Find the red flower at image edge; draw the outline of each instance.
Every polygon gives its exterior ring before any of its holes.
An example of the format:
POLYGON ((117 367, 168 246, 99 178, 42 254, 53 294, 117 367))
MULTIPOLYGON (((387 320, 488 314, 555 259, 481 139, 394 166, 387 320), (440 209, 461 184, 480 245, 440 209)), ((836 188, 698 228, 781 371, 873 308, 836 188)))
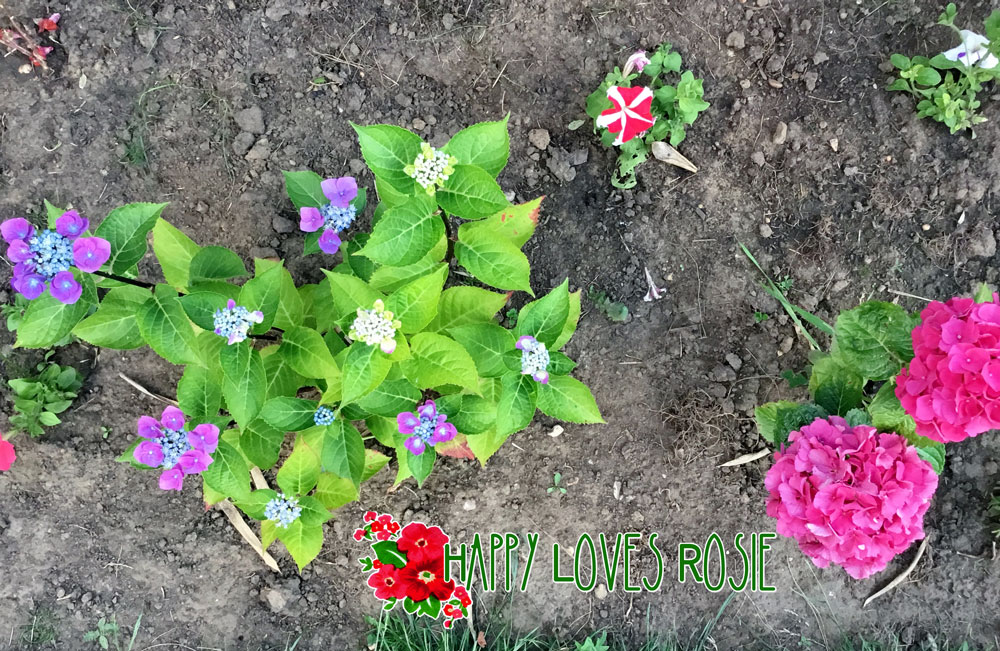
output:
POLYGON ((438 527, 427 527, 420 523, 411 523, 402 529, 397 545, 399 550, 406 553, 408 563, 425 559, 436 559, 440 560, 443 556, 444 545, 448 543, 449 537, 438 527))
POLYGON ((13 445, 8 441, 0 439, 0 471, 7 471, 16 459, 16 453, 13 445))
POLYGON ((399 576, 405 587, 405 595, 414 601, 423 601, 432 595, 442 601, 449 599, 455 590, 455 580, 443 581, 444 567, 442 558, 424 558, 413 560, 408 560, 406 567, 399 571, 399 576))
POLYGON ((384 564, 380 567, 378 572, 369 577, 367 584, 375 589, 375 597, 380 600, 401 599, 408 595, 407 585, 400 575, 400 571, 397 567, 388 564, 384 564))
POLYGON ((651 105, 653 97, 652 91, 647 87, 631 87, 610 86, 607 91, 607 97, 615 107, 603 111, 596 121, 597 127, 606 127, 612 134, 619 134, 613 144, 617 146, 629 141, 647 130, 654 125, 655 119, 651 113, 651 105))

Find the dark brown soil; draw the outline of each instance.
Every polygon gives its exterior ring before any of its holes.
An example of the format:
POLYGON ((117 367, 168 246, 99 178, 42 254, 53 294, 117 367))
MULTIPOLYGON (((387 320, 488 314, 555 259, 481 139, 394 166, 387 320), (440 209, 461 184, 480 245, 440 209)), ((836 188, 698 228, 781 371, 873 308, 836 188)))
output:
MULTIPOLYGON (((40 608, 53 611, 64 649, 84 648, 80 638, 102 614, 114 612, 125 622, 144 612, 141 648, 158 642, 231 649, 268 648, 303 634, 300 649, 358 649, 364 617, 378 611, 353 559, 361 552, 349 536, 365 507, 439 524, 460 540, 497 529, 542 532, 542 545, 572 546, 582 532, 658 531, 668 556, 668 577, 658 594, 585 594, 551 583, 544 565, 514 605, 516 625, 569 635, 609 625, 639 636, 647 629, 693 631, 726 597, 674 579, 677 542, 771 530, 762 482, 769 460, 723 470, 717 464, 763 446, 751 419, 754 404, 797 395, 778 374, 804 366, 808 350, 736 246, 744 241, 776 278, 793 278, 792 300, 827 319, 869 297, 922 305, 894 291, 939 299, 970 290, 974 280, 998 281, 995 231, 1000 188, 1000 97, 984 98, 986 122, 973 140, 916 118, 910 99, 885 92, 891 52, 923 53, 942 45, 937 2, 726 0, 631 2, 292 0, 179 1, 71 0, 64 6, 12 0, 2 12, 27 19, 55 9, 63 13, 52 77, 20 76, 12 57, 0 64, 0 219, 39 208, 44 197, 98 220, 115 206, 132 201, 171 201, 165 216, 201 242, 230 246, 247 258, 279 252, 301 282, 319 278, 318 258, 299 258, 302 244, 279 170, 308 167, 327 174, 358 173, 370 187, 349 122, 409 125, 436 145, 467 124, 511 113, 512 156, 500 182, 521 201, 545 193, 540 229, 527 247, 536 288, 548 289, 568 275, 574 287, 594 287, 629 305, 631 320, 616 325, 589 304, 569 350, 605 412, 607 426, 569 426, 555 439, 545 418, 509 442, 485 468, 449 459, 421 491, 409 484, 390 494, 391 473, 379 474, 329 528, 324 553, 301 577, 281 551, 282 575, 271 574, 216 510, 205 512, 193 484, 180 494, 159 492, 154 477, 113 462, 133 434, 136 417, 162 408, 119 379, 124 372, 155 392, 172 395, 179 371, 147 351, 122 353, 72 346, 61 358, 93 368, 84 391, 62 425, 37 442, 19 436, 16 468, 0 476, 0 639, 40 608), (615 159, 585 127, 570 131, 591 88, 636 46, 652 47, 667 38, 704 82, 711 105, 680 148, 701 170, 693 177, 647 162, 634 191, 614 192, 608 182, 615 159), (645 304, 644 266, 669 290, 664 300, 645 304), (528 144, 529 130, 547 129, 552 140, 544 152, 528 144), (554 472, 562 473, 566 495, 546 493, 554 472), (784 143, 772 142, 779 122, 788 124, 784 143), (243 112, 257 107, 264 124, 243 112), (755 310, 772 317, 758 325, 755 310)), ((985 508, 998 474, 998 438, 988 435, 950 447, 948 468, 927 520, 931 547, 910 581, 865 610, 861 602, 907 565, 915 548, 871 580, 853 581, 840 569, 817 570, 788 539, 778 541, 767 568, 776 593, 737 595, 713 637, 720 648, 833 644, 842 633, 887 626, 914 640, 935 632, 986 643, 1000 632, 994 550, 985 508)), ((11 353, 12 336, 2 334, 3 374, 14 378, 35 354, 11 353)), ((961 19, 973 28, 991 9, 984 1, 962 4, 961 19)))

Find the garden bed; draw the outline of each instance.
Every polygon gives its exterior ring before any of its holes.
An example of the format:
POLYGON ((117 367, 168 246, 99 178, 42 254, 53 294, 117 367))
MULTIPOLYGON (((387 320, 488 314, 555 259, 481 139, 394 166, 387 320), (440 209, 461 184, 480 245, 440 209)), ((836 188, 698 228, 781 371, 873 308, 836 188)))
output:
MULTIPOLYGON (((177 2, 68 2, 47 77, 19 75, 14 57, 0 61, 0 168, 4 172, 0 219, 15 216, 47 199, 98 220, 115 206, 134 201, 171 202, 163 215, 201 243, 225 244, 249 259, 279 255, 300 282, 322 280, 318 258, 301 258, 303 237, 283 190, 282 169, 313 169, 331 176, 353 174, 372 188, 349 122, 405 125, 436 146, 465 125, 510 115, 511 157, 500 184, 520 202, 544 194, 539 226, 526 248, 539 296, 569 277, 572 289, 601 291, 630 310, 625 323, 611 321, 589 301, 568 352, 600 404, 607 426, 568 425, 559 437, 545 416, 501 448, 486 467, 447 458, 419 491, 411 481, 392 493, 388 470, 364 485, 361 500, 338 511, 319 559, 300 574, 281 550, 281 575, 270 572, 215 509, 206 513, 193 485, 180 494, 159 492, 150 476, 112 461, 132 442, 137 415, 163 409, 120 378, 123 373, 155 393, 172 395, 180 373, 148 350, 122 352, 72 345, 56 356, 90 373, 79 399, 43 440, 19 437, 16 470, 0 475, 0 561, 8 588, 0 599, 0 630, 16 630, 40 611, 52 612, 66 649, 110 611, 129 621, 142 612, 144 637, 191 646, 258 649, 303 635, 302 648, 354 648, 378 606, 361 577, 351 533, 367 508, 440 525, 459 541, 493 529, 541 533, 542 545, 572 546, 582 533, 657 532, 668 557, 666 581, 657 593, 585 592, 549 581, 543 567, 515 602, 515 624, 570 635, 611 625, 633 631, 700 628, 726 597, 674 579, 676 544, 775 529, 765 512, 767 458, 730 469, 718 464, 764 447, 752 419, 755 405, 797 394, 780 375, 807 365, 807 347, 738 247, 743 241, 773 278, 791 278, 790 299, 827 320, 865 299, 897 300, 909 309, 972 290, 977 279, 997 283, 995 219, 1000 188, 1000 135, 995 94, 973 140, 915 116, 910 98, 885 92, 891 52, 940 52, 948 36, 928 26, 941 7, 931 2, 870 3, 672 2, 658 6, 613 2, 596 7, 535 2, 295 3, 285 0, 212 3, 208 9, 177 2), (653 46, 666 38, 705 83, 706 110, 679 149, 700 168, 695 176, 653 161, 641 166, 637 188, 617 192, 608 184, 615 160, 588 128, 566 128, 584 116, 584 97, 638 45, 653 46), (667 294, 648 303, 645 267, 667 294), (557 472, 566 491, 548 491, 557 472)), ((993 543, 986 507, 999 474, 996 439, 984 436, 949 446, 948 463, 925 523, 930 546, 911 580, 866 609, 861 603, 912 560, 916 545, 873 578, 856 582, 837 567, 819 571, 788 538, 776 540, 766 569, 775 593, 736 595, 714 634, 719 647, 832 642, 842 633, 888 625, 908 640, 939 632, 986 643, 997 634, 993 543)), ((0 333, 3 376, 17 377, 41 355, 11 348, 13 336, 0 333)), ((4 11, 23 17, 42 15, 41 4, 11 2, 4 11)), ((654 559, 644 556, 636 569, 650 573, 654 559)), ((988 7, 962 7, 979 20, 988 7)))

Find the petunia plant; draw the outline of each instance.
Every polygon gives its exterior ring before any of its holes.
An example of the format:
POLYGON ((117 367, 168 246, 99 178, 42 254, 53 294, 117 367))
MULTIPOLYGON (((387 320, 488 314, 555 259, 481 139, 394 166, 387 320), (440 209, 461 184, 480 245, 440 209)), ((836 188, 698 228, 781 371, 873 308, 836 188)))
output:
POLYGON ((651 152, 657 157, 693 170, 691 164, 673 149, 685 139, 687 126, 693 124, 700 113, 709 107, 709 103, 703 100, 703 82, 689 70, 681 72, 682 58, 668 43, 662 43, 650 57, 642 49, 630 56, 623 68, 616 67, 586 99, 586 112, 595 122, 595 133, 600 133, 603 145, 619 149, 618 166, 610 181, 617 188, 630 188, 636 185, 636 167, 647 159, 651 152), (677 77, 676 84, 671 83, 670 73, 677 77))
MULTIPOLYGON (((176 392, 178 405, 156 418, 139 418, 136 440, 120 459, 160 473, 160 488, 179 491, 186 476, 201 475, 207 504, 229 499, 261 524, 265 547, 280 538, 301 568, 319 553, 330 512, 359 496, 359 486, 395 458, 396 484, 411 478, 423 485, 441 455, 487 461, 512 434, 530 425, 537 409, 554 418, 581 423, 604 422, 588 388, 570 375, 575 364, 561 351, 575 331, 581 309, 580 296, 565 281, 520 309, 514 330, 501 327, 498 314, 519 290, 534 296, 528 260, 521 249, 537 227, 541 198, 512 206, 495 179, 507 163, 509 139, 505 120, 474 125, 457 133, 437 150, 406 129, 387 125, 355 126, 378 196, 368 233, 355 228, 366 207, 367 193, 353 177, 323 177, 311 171, 285 172, 286 190, 305 234, 305 252, 323 271, 323 281, 298 285, 280 260, 256 259, 251 274, 238 254, 218 245, 199 245, 161 216, 166 204, 132 204, 115 210, 95 229, 97 260, 74 258, 73 278, 83 289, 74 303, 36 292, 18 330, 17 346, 46 348, 70 333, 94 345, 115 349, 149 347, 169 363, 184 367, 176 392), (137 263, 145 257, 149 234, 162 282, 138 280, 137 263)), ((26 234, 20 221, 4 229, 4 236, 26 234)), ((22 280, 14 288, 31 297, 22 280)))

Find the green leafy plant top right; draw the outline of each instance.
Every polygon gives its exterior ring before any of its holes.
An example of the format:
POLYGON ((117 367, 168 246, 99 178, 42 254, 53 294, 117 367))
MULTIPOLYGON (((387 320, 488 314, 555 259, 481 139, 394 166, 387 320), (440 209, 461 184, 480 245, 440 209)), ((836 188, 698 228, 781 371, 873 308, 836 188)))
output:
POLYGON ((918 99, 917 112, 920 118, 930 117, 949 126, 952 135, 987 120, 977 112, 981 103, 976 97, 984 85, 1000 77, 1000 10, 995 10, 985 21, 985 36, 968 30, 960 29, 955 25, 956 5, 950 2, 940 17, 937 24, 952 28, 961 40, 959 45, 932 58, 921 56, 910 58, 899 53, 891 55, 891 62, 899 72, 899 76, 887 88, 892 91, 906 91, 918 99))

